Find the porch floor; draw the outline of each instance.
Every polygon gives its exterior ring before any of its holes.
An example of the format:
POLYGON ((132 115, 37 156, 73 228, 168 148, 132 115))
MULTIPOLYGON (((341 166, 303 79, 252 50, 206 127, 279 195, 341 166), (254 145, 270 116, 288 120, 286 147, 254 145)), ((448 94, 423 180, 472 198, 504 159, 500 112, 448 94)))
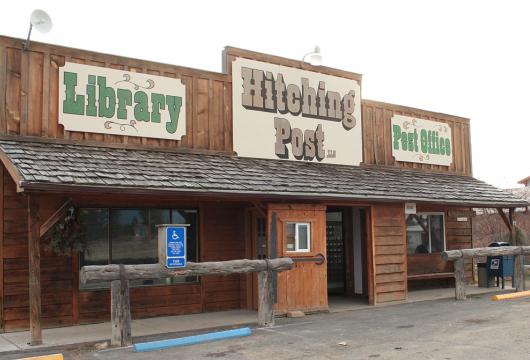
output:
MULTIPOLYGON (((186 315, 158 317, 134 320, 132 322, 132 337, 140 337, 165 333, 175 333, 187 331, 193 331, 233 326, 238 325, 257 323, 257 312, 246 310, 233 310, 229 311, 211 312, 206 313, 186 315)), ((109 321, 103 323, 43 329, 42 334, 44 344, 39 346, 31 346, 27 344, 30 338, 30 331, 0 333, 0 353, 28 349, 35 349, 41 347, 61 346, 73 344, 100 342, 111 338, 111 326, 109 321)))
POLYGON ((354 310, 363 309, 369 306, 367 302, 367 299, 363 298, 355 297, 350 297, 334 295, 328 295, 328 301, 329 311, 332 313, 346 311, 354 310))
MULTIPOLYGON (((441 288, 414 290, 409 290, 407 300, 398 302, 393 302, 378 304, 380 306, 386 306, 405 303, 412 303, 416 302, 454 298, 455 294, 455 291, 453 287, 441 288)), ((365 298, 351 298, 343 296, 337 296, 329 295, 328 300, 329 310, 331 313, 363 309, 369 306, 365 298)), ((514 291, 515 289, 511 287, 511 283, 508 279, 506 282, 505 289, 498 287, 483 288, 476 285, 466 285, 466 295, 470 296, 488 293, 493 293, 507 291, 514 291)))
MULTIPOLYGON (((408 298, 406 302, 410 303, 422 301, 437 300, 441 299, 454 298, 455 294, 455 290, 453 286, 448 288, 423 289, 419 290, 410 290, 408 293, 408 298)), ((511 282, 506 280, 505 289, 498 287, 483 288, 476 285, 466 285, 466 294, 468 297, 470 296, 488 293, 493 293, 507 291, 515 291, 515 289, 511 287, 511 282)))

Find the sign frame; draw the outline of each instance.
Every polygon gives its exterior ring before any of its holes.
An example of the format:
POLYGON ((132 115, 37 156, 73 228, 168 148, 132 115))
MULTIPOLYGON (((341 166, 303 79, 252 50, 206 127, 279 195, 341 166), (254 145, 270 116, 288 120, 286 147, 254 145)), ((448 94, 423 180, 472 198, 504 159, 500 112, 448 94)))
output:
POLYGON ((158 224, 158 251, 159 263, 169 269, 176 268, 184 268, 187 264, 187 227, 191 226, 187 224, 158 224))
POLYGON ((407 215, 416 214, 417 212, 416 207, 416 203, 405 203, 404 206, 405 214, 407 215))
POLYGON ((241 157, 359 166, 363 160, 362 114, 361 107, 361 81, 349 78, 283 65, 240 57, 236 57, 231 63, 232 87, 232 112, 233 150, 241 157))
POLYGON ((454 146, 451 127, 448 123, 395 114, 391 117, 390 126, 390 132, 392 155, 396 161, 417 163, 446 166, 450 166, 453 162, 454 146))
POLYGON ((58 102, 58 122, 68 131, 74 131, 173 140, 181 140, 186 133, 186 86, 181 79, 76 63, 66 61, 64 66, 59 67, 58 102))

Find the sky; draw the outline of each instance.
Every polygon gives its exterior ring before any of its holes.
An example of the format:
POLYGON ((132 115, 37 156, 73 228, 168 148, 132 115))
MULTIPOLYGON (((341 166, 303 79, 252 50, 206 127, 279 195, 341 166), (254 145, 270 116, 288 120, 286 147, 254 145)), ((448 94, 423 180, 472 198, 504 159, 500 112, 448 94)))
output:
POLYGON ((228 45, 299 60, 316 45, 320 46, 325 65, 363 74, 361 97, 471 118, 473 176, 499 187, 517 187, 516 181, 530 175, 530 110, 530 1, 452 1, 376 1, 310 1, 267 0, 263 1, 174 1, 151 0, 105 1, 42 1, 24 0, 4 3, 0 16, 0 35, 26 38, 31 10, 42 9, 49 13, 53 21, 53 30, 46 34, 33 31, 32 40, 106 53, 220 72, 222 49, 228 45))

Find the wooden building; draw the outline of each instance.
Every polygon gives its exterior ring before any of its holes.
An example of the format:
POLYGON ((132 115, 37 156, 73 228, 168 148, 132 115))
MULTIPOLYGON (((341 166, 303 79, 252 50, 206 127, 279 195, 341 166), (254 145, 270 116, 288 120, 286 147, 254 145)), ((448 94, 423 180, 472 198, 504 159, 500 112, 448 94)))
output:
MULTIPOLYGON (((451 265, 441 260, 439 253, 445 249, 472 248, 471 207, 515 208, 528 203, 473 178, 469 119, 360 98, 361 75, 234 48, 226 48, 223 54, 224 72, 218 73, 38 43, 23 52, 20 39, 0 37, 0 190, 0 331, 98 322, 109 320, 109 285, 82 287, 79 283, 79 268, 85 264, 157 262, 155 225, 162 223, 188 223, 188 261, 205 261, 288 256, 297 259, 295 269, 278 275, 276 283, 277 314, 295 309, 307 312, 328 310, 328 295, 365 299, 369 305, 405 300, 410 286, 453 277, 451 265), (72 226, 71 238, 64 235, 64 226, 72 226)), ((256 308, 256 280, 251 276, 236 276, 147 281, 131 285, 132 318, 256 308)))

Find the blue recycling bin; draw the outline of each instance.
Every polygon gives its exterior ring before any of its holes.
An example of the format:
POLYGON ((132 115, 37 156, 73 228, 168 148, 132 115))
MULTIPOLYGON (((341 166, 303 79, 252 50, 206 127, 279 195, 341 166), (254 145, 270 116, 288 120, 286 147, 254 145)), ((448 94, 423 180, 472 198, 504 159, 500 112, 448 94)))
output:
MULTIPOLYGON (((488 256, 486 264, 488 273, 488 280, 487 285, 489 288, 489 281, 492 277, 496 278, 497 282, 497 286, 499 286, 499 280, 503 281, 502 282, 502 288, 505 289, 505 277, 513 277, 514 267, 514 256, 488 256)), ((494 242, 490 244, 489 243, 488 247, 510 246, 510 244, 506 242, 494 242)))

